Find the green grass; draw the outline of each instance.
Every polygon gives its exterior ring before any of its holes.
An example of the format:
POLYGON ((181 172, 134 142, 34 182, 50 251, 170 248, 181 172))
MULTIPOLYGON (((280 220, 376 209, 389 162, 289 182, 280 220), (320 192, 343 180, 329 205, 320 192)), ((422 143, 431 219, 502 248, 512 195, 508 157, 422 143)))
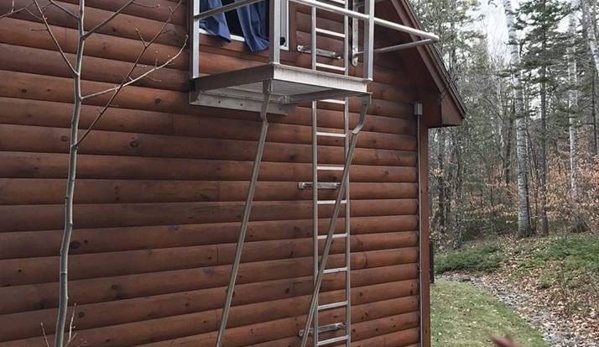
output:
POLYGON ((493 334, 508 335, 525 347, 547 347, 540 334, 508 307, 489 294, 471 285, 464 283, 444 281, 440 280, 431 286, 432 309, 431 313, 432 325, 432 347, 487 347, 491 345, 489 336, 493 334))
POLYGON ((504 258, 503 250, 497 243, 482 243, 468 248, 441 255, 435 260, 435 270, 437 274, 453 271, 474 271, 491 272, 499 268, 504 258))

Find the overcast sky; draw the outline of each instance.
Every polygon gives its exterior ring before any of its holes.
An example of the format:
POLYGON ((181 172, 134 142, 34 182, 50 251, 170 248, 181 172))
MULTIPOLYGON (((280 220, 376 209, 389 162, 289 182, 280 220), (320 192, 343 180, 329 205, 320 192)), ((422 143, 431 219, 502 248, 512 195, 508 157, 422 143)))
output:
MULTIPOLYGON (((483 32, 487 34, 489 50, 490 54, 494 56, 499 56, 508 57, 508 49, 506 44, 508 40, 504 10, 501 0, 496 0, 490 3, 488 0, 481 0, 481 12, 485 17, 483 21, 477 23, 479 29, 483 32)), ((512 0, 512 6, 517 7, 518 0, 512 0)))

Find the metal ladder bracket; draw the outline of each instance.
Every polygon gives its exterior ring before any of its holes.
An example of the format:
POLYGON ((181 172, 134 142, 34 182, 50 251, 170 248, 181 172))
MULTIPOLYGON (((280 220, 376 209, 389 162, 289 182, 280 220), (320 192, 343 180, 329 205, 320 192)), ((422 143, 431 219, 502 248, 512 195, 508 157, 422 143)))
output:
MULTIPOLYGON (((345 324, 338 322, 340 323, 335 323, 319 327, 318 330, 319 333, 333 332, 334 331, 345 330, 346 327, 345 324)), ((304 329, 303 329, 299 331, 298 336, 299 337, 303 337, 304 333, 304 329)), ((313 334, 313 328, 310 328, 308 333, 311 335, 313 334)))
MULTIPOLYGON (((337 52, 328 50, 320 49, 317 48, 316 51, 317 56, 326 57, 324 58, 338 59, 338 60, 342 58, 342 54, 341 54, 337 52)), ((297 51, 301 53, 304 53, 311 54, 311 47, 306 45, 297 45, 297 51)))
MULTIPOLYGON (((318 182, 317 185, 317 189, 334 190, 339 189, 341 183, 337 182, 318 182)), ((299 182, 298 185, 298 189, 302 190, 306 189, 310 189, 313 188, 313 182, 299 182)))

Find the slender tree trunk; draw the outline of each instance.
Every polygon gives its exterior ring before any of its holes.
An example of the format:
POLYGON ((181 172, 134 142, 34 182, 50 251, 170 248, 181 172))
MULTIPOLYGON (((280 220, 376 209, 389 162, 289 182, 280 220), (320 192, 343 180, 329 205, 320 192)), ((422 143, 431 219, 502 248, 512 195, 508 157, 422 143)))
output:
POLYGON ((463 168, 462 155, 461 153, 462 149, 459 130, 456 129, 453 134, 454 140, 454 147, 456 168, 455 187, 455 196, 456 206, 454 214, 455 215, 454 224, 454 233, 453 248, 460 248, 463 242, 463 206, 464 208, 463 199, 463 168))
MULTIPOLYGON (((540 175, 539 179, 540 187, 539 186, 540 194, 540 209, 541 231, 542 235, 549 235, 549 229, 547 213, 547 132, 547 85, 547 68, 544 64, 541 69, 541 130, 540 153, 540 175)), ((542 49, 545 53, 546 45, 546 39, 544 39, 542 43, 542 49)))
POLYGON ((527 152, 526 123, 526 114, 524 108, 523 92, 521 86, 520 58, 519 56, 515 26, 511 0, 503 0, 504 10, 505 10, 511 59, 512 77, 512 85, 515 93, 516 133, 517 178, 518 186, 518 232, 521 237, 527 237, 532 235, 532 230, 530 220, 530 209, 528 195, 528 188, 529 162, 527 152))
MULTIPOLYGON (((594 17, 592 22, 591 19, 591 14, 588 10, 588 7, 585 0, 580 0, 581 5, 582 19, 583 28, 587 35, 587 39, 596 70, 599 74, 599 50, 597 45, 597 41, 595 32, 594 17)), ((571 17, 570 21, 574 20, 571 17)), ((574 34, 575 32, 575 26, 574 28, 574 34)), ((569 29, 572 30, 572 28, 569 29)))
POLYGON ((505 151, 504 172, 506 186, 511 183, 511 179, 512 151, 513 132, 514 126, 514 116, 515 110, 513 109, 510 115, 508 120, 507 139, 505 151))
MULTIPOLYGON (((577 78, 577 71, 576 52, 574 42, 573 42, 568 50, 568 77, 570 86, 568 94, 569 108, 569 140, 570 178, 571 197, 575 205, 577 203, 579 194, 578 179, 578 163, 579 159, 578 146, 578 92, 577 87, 578 83, 577 78)), ((573 41, 576 33, 576 16, 574 11, 570 16, 569 21, 569 32, 572 36, 573 41)))
POLYGON ((83 97, 81 89, 81 77, 84 46, 85 42, 83 38, 84 34, 84 26, 85 0, 80 0, 79 5, 78 30, 79 39, 76 54, 76 58, 73 77, 74 89, 74 101, 72 117, 71 121, 67 184, 65 195, 65 210, 64 219, 65 223, 63 233, 60 251, 59 300, 54 346, 59 347, 64 346, 64 333, 66 325, 68 305, 68 257, 73 228, 73 202, 75 187, 77 163, 78 145, 79 136, 78 133, 80 118, 81 106, 83 101, 83 97))
POLYGON ((575 40, 577 19, 575 10, 569 15, 569 32, 572 38, 572 42, 568 51, 568 77, 570 86, 569 91, 569 119, 570 175, 570 182, 573 218, 572 223, 572 231, 579 232, 588 230, 588 226, 583 215, 578 206, 580 197, 579 176, 579 116, 578 93, 577 65, 576 58, 575 40))
POLYGON ((593 130, 592 139, 593 137, 593 156, 597 156, 599 152, 599 146, 597 128, 597 123, 596 100, 596 82, 597 74, 593 71, 592 86, 592 112, 591 119, 593 130))

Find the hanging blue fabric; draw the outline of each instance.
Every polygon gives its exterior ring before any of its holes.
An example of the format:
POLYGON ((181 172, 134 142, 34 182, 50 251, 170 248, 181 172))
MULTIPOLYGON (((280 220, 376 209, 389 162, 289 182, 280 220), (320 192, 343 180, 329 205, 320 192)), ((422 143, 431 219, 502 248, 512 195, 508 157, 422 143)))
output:
MULTIPOLYGON (((217 15, 200 20, 200 28, 206 30, 209 34, 213 35, 218 36, 229 42, 231 41, 231 37, 230 33, 225 16, 226 15, 221 13, 217 15)), ((217 8, 222 6, 222 0, 200 0, 200 11, 206 11, 212 9, 217 8)))
POLYGON ((268 49, 269 45, 268 19, 269 15, 269 6, 268 1, 263 1, 246 6, 237 9, 240 24, 246 44, 251 52, 255 52, 268 49))

